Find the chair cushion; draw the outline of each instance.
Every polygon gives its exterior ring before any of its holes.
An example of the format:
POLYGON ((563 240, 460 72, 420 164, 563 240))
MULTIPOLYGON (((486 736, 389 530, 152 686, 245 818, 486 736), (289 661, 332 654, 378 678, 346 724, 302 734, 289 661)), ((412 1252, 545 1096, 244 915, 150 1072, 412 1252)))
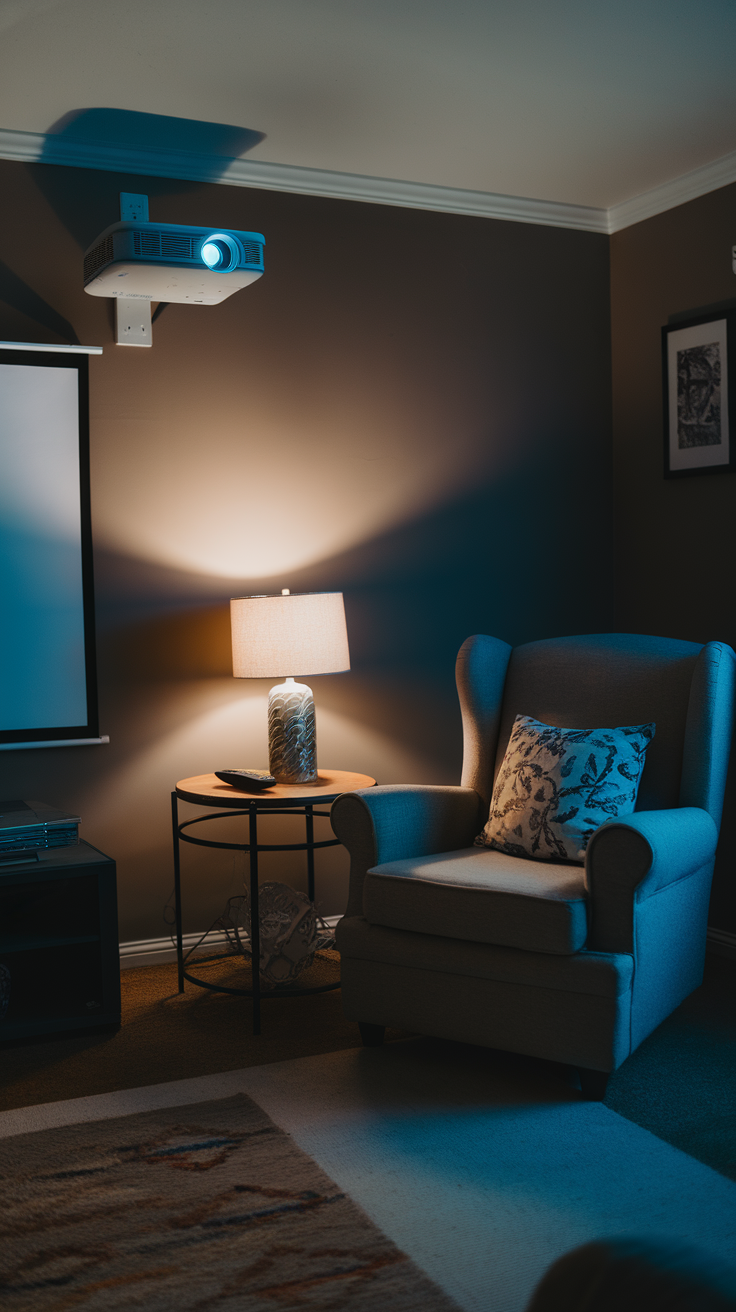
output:
POLYGON ((492 795, 489 818, 476 842, 513 856, 556 861, 584 861, 588 840, 605 820, 633 813, 648 744, 656 732, 654 723, 611 729, 565 729, 544 724, 524 715, 517 715, 492 795))
POLYGON ((540 862, 512 857, 485 848, 473 847, 445 853, 385 863, 368 871, 363 886, 363 914, 369 923, 445 937, 518 948, 530 951, 571 954, 583 948, 587 933, 586 896, 583 871, 579 866, 540 862))

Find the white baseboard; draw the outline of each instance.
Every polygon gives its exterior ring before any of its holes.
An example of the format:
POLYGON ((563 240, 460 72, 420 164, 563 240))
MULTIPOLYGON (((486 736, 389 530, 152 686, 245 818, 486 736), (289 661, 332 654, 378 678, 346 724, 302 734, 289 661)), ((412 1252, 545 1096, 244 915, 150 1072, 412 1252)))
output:
MULTIPOLYGON (((176 960, 176 948, 170 937, 132 941, 120 944, 120 969, 162 964, 176 960)), ((707 936, 707 950, 713 954, 736 959, 736 934, 708 927, 707 936)), ((207 935, 206 945, 202 949, 203 953, 208 953, 214 948, 218 948, 226 941, 224 932, 213 932, 207 935)), ((202 934, 184 934, 183 939, 185 951, 195 947, 202 934)), ((327 924, 333 929, 341 918, 341 916, 329 916, 324 918, 327 924)))
POLYGON ((736 959, 736 934, 709 927, 707 931, 707 951, 715 955, 723 956, 732 959, 736 959))
MULTIPOLYGON (((176 960, 176 944, 169 935, 159 938, 125 942, 120 944, 120 965, 121 969, 162 964, 176 960)), ((207 935, 206 943, 202 945, 202 955, 209 955, 213 949, 218 949, 227 941, 223 931, 213 931, 207 935)), ((185 952, 194 947, 202 937, 202 933, 193 933, 182 936, 185 952)), ((337 915, 324 917, 325 923, 333 929, 342 917, 337 915)))

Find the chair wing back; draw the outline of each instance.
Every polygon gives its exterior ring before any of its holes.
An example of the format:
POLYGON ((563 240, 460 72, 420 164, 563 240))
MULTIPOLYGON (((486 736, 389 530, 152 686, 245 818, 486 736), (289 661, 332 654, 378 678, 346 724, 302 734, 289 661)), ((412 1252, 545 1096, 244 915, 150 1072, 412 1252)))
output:
POLYGON ((656 734, 648 749, 637 802, 638 811, 679 806, 684 744, 691 686, 701 647, 697 644, 663 638, 623 634, 604 634, 554 639, 526 644, 512 651, 505 688, 495 768, 499 769, 516 714, 530 715, 544 723, 571 728, 619 727, 655 721, 656 734))
POLYGON ((479 634, 466 640, 457 658, 456 677, 462 712, 464 736, 463 785, 476 789, 487 808, 516 714, 526 714, 548 724, 572 728, 617 727, 655 721, 656 735, 649 747, 637 802, 637 811, 693 805, 705 809, 720 823, 736 696, 736 655, 728 645, 713 641, 704 646, 677 640, 629 634, 603 634, 544 640, 512 648, 498 639, 479 634))
POLYGON ((501 712, 506 676, 512 649, 507 643, 486 635, 475 635, 466 640, 459 651, 456 663, 456 681, 462 714, 464 749, 461 785, 475 789, 483 801, 482 823, 487 816, 495 775, 494 765, 497 753, 501 712))
POLYGON ((708 811, 719 828, 720 824, 730 750, 736 686, 736 655, 730 646, 719 642, 709 642, 701 650, 694 669, 686 723, 680 802, 681 806, 696 806, 708 811))

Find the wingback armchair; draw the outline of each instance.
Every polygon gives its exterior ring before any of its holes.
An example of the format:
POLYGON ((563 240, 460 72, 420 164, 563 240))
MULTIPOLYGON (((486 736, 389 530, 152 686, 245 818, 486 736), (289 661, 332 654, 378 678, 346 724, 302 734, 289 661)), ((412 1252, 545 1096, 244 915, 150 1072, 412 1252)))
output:
POLYGON ((365 1044, 381 1043, 385 1025, 549 1059, 579 1068, 583 1092, 600 1099, 608 1076, 702 980, 709 894, 720 822, 732 731, 736 655, 725 643, 698 644, 637 635, 609 634, 538 641, 514 648, 490 636, 473 636, 462 645, 455 669, 465 737, 461 786, 384 786, 343 795, 332 806, 332 824, 351 857, 348 907, 337 929, 344 1013, 359 1022, 365 1044), (657 723, 655 736, 648 749, 635 811, 602 824, 589 840, 584 864, 531 860, 473 845, 487 817, 494 783, 517 713, 560 727, 576 729, 657 723))

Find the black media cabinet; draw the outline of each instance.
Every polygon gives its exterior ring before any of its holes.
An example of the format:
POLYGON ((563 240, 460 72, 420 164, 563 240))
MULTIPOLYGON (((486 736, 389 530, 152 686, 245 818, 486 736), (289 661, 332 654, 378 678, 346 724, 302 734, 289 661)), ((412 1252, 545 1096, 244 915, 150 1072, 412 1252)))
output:
POLYGON ((10 986, 8 1005, 0 1019, 0 1042, 119 1024, 121 1010, 115 862, 85 842, 72 846, 40 851, 27 861, 0 862, 0 965, 4 983, 10 986))

